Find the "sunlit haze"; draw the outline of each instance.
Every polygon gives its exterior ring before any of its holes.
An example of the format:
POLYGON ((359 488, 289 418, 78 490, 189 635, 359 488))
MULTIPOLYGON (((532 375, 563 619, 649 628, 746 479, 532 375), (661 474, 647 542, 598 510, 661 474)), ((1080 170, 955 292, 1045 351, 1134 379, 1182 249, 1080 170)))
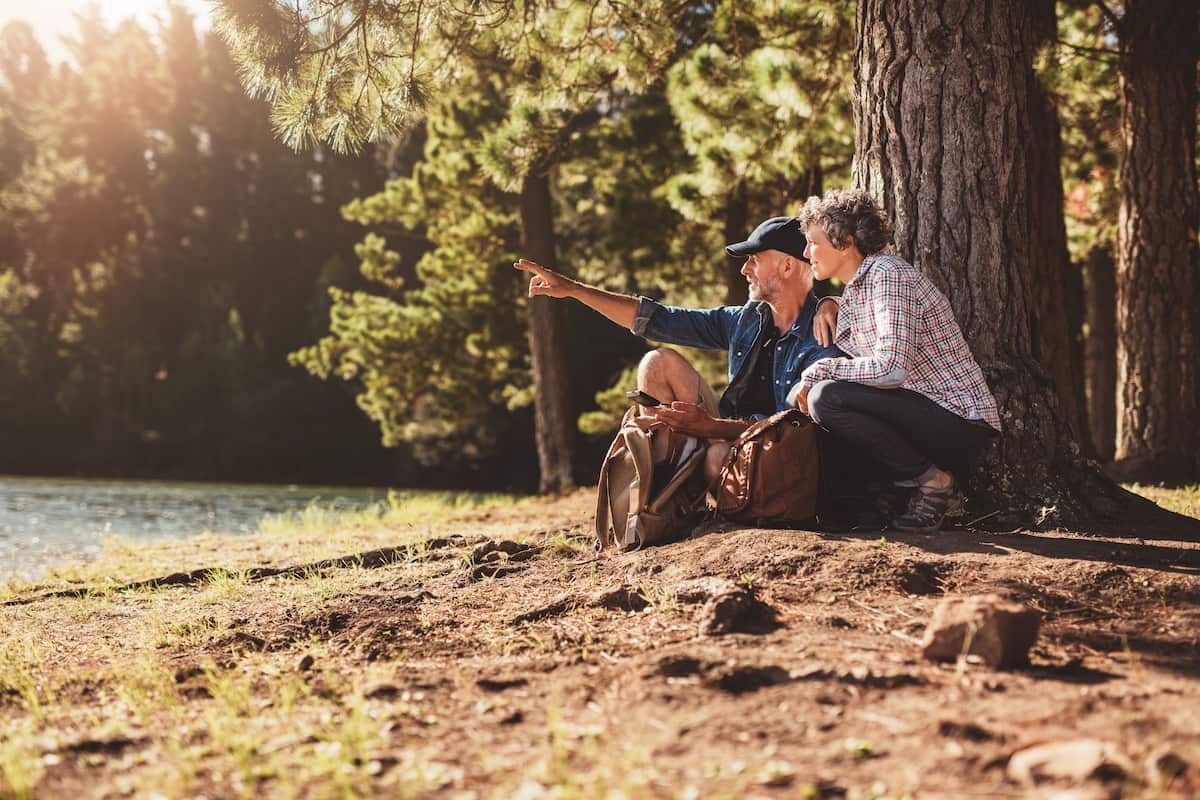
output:
MULTIPOLYGON (((67 53, 61 39, 75 31, 75 14, 87 6, 87 0, 0 0, 0 29, 12 20, 23 19, 32 25, 36 36, 52 60, 59 60, 66 57, 67 53)), ((98 6, 108 24, 114 25, 122 20, 133 17, 143 24, 152 27, 156 18, 162 17, 167 6, 167 0, 104 0, 92 4, 98 6)), ((178 0, 196 15, 200 26, 207 27, 212 5, 212 0, 178 0)))

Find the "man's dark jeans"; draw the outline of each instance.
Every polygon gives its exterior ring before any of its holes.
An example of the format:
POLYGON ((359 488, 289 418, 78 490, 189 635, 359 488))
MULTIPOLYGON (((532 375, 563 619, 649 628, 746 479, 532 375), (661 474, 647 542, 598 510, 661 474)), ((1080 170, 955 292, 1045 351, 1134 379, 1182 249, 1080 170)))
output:
POLYGON ((900 482, 914 480, 923 476, 934 466, 952 472, 959 472, 967 467, 997 433, 986 423, 964 419, 917 392, 900 388, 882 389, 846 381, 823 381, 814 385, 808 396, 810 415, 816 423, 855 451, 870 453, 891 480, 900 482))

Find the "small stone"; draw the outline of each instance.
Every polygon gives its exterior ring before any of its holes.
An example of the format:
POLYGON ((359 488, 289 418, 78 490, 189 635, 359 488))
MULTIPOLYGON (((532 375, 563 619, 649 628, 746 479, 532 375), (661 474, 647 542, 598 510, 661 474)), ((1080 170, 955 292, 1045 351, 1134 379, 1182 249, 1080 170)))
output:
POLYGON ((487 560, 494 560, 504 556, 511 557, 533 549, 528 545, 508 540, 490 540, 476 547, 472 554, 472 561, 477 564, 487 560), (493 555, 490 559, 484 558, 494 553, 499 555, 493 555))
POLYGON ((479 678, 476 682, 477 686, 485 691, 495 693, 502 692, 514 688, 528 686, 528 681, 525 677, 516 677, 479 678))
POLYGON ((364 697, 370 699, 381 699, 394 698, 400 694, 400 689, 395 685, 388 683, 376 683, 367 687, 364 692, 364 697))
POLYGON ((1041 612, 993 594, 960 598, 948 598, 940 602, 935 611, 921 643, 924 657, 933 660, 955 660, 960 656, 977 655, 982 662, 992 667, 1018 665, 1027 662, 1029 650, 1036 640, 1041 619, 1041 612))
POLYGON ((701 610, 699 617, 699 630, 702 635, 720 635, 732 633, 767 633, 780 627, 775 609, 758 598, 749 590, 731 585, 732 589, 724 593, 711 596, 701 610))
POLYGON ((296 666, 296 671, 303 672, 310 670, 314 666, 315 660, 311 654, 305 653, 299 660, 296 666))
POLYGON ((1170 785, 1178 779, 1191 777, 1189 763, 1181 756, 1168 747, 1162 747, 1152 752, 1146 759, 1146 773, 1149 783, 1153 786, 1161 789, 1170 785))
POLYGON ((1122 781, 1132 773, 1132 764, 1111 743, 1096 739, 1081 738, 1050 742, 1028 747, 1013 754, 1008 762, 1007 775, 1011 780, 1029 787, 1048 782, 1080 783, 1087 780, 1122 781))

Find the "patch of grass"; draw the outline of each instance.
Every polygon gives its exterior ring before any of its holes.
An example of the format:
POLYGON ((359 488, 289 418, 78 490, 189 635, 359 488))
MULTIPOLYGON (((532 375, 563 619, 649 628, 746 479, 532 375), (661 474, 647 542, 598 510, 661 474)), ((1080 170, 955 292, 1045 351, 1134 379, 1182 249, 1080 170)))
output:
MULTIPOLYGON (((387 547, 412 545, 411 558, 418 559, 422 554, 421 544, 428 539, 447 534, 447 528, 457 522, 496 529, 505 527, 502 520, 491 521, 492 512, 508 509, 523 500, 517 495, 464 492, 392 491, 386 500, 359 509, 318 502, 299 512, 265 517, 251 536, 207 532, 188 539, 142 540, 107 534, 101 538, 103 550, 99 558, 51 565, 37 587, 42 590, 67 588, 106 591, 131 581, 145 580, 183 570, 211 567, 214 572, 229 572, 223 586, 233 592, 237 589, 236 574, 252 566, 302 564, 387 547), (221 554, 220 562, 213 563, 212 554, 221 554)), ((0 585, 0 592, 6 600, 32 589, 34 584, 0 585)))
POLYGON ((137 718, 144 724, 149 725, 161 711, 177 707, 180 699, 173 676, 149 656, 145 657, 125 668, 117 689, 117 695, 137 718))
POLYGON ((211 665, 204 669, 208 691, 220 707, 225 717, 250 717, 255 710, 253 688, 248 677, 237 670, 221 670, 211 665))
POLYGON ((0 643, 0 695, 11 693, 16 695, 27 712, 36 720, 41 721, 45 719, 54 703, 54 697, 39 667, 41 660, 39 647, 31 637, 9 638, 0 643))
POLYGON ((543 549, 539 555, 540 558, 578 558, 592 551, 592 536, 582 533, 578 530, 562 530, 552 535, 545 541, 543 549))
POLYGON ((1165 509, 1191 517, 1200 518, 1200 484, 1171 488, 1160 486, 1133 484, 1125 484, 1124 488, 1149 499, 1165 509))
POLYGON ((34 791, 43 771, 38 749, 35 745, 32 722, 28 721, 21 727, 13 727, 7 730, 0 728, 0 797, 24 800, 34 797, 34 791))
POLYGON ((419 526, 423 532, 429 523, 438 521, 441 515, 486 507, 492 508, 513 505, 518 498, 512 495, 486 493, 399 491, 391 490, 386 500, 358 509, 349 509, 333 504, 312 503, 302 511, 268 517, 259 524, 257 532, 269 535, 302 535, 343 531, 347 529, 385 526, 393 529, 419 526))
POLYGON ((205 575, 206 590, 203 597, 203 603, 216 603, 238 594, 242 592, 247 584, 248 576, 245 570, 214 569, 208 571, 205 575))
POLYGON ((169 623, 156 621, 153 626, 153 641, 156 646, 177 646, 191 648, 197 647, 218 638, 226 629, 226 624, 212 615, 189 618, 179 622, 169 623))

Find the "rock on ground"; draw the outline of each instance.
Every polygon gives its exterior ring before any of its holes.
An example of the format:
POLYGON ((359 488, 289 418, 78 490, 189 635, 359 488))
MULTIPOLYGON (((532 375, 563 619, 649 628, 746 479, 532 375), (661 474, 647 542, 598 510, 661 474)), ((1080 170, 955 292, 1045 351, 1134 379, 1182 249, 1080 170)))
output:
POLYGON ((936 608, 921 644, 925 658, 933 660, 956 660, 959 656, 975 655, 991 667, 1026 664, 1028 651, 1036 641, 1041 620, 1041 612, 993 594, 959 598, 946 598, 936 608))

